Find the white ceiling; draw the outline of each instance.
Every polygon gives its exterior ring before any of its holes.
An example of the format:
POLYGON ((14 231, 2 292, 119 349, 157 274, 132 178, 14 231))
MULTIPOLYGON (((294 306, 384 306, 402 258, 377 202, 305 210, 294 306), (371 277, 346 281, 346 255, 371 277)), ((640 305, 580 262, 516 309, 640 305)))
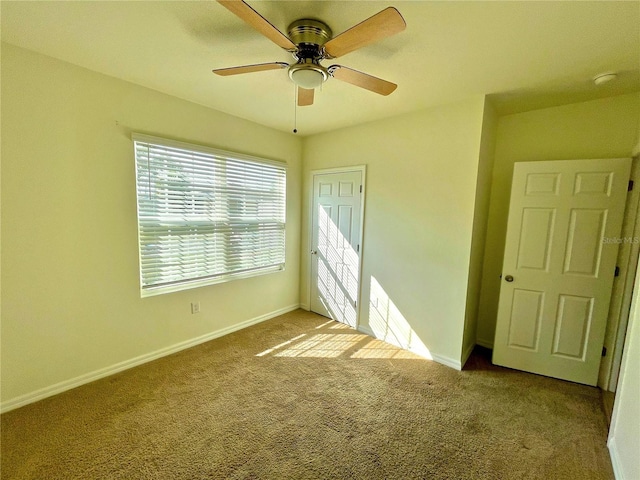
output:
MULTIPOLYGON (((282 1, 272 2, 251 0, 247 2, 284 33, 291 22, 300 18, 316 18, 328 23, 335 35, 392 4, 402 13, 408 26, 405 31, 332 61, 399 84, 398 89, 387 98, 330 78, 316 94, 314 106, 297 108, 297 125, 302 136, 456 101, 477 94, 490 94, 499 112, 504 114, 614 95, 640 90, 640 1, 545 1, 539 2, 517 1, 282 1), (590 78, 607 70, 620 73, 617 81, 596 87, 590 78)), ((214 1, 48 1, 1 1, 1 40, 287 132, 292 130, 294 118, 294 87, 284 69, 222 78, 211 73, 212 69, 248 64, 292 60, 291 56, 214 1)))

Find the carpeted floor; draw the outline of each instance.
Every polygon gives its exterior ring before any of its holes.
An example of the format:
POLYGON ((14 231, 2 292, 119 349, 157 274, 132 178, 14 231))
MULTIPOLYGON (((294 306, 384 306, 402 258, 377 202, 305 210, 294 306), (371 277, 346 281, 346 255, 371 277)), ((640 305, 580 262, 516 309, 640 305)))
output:
POLYGON ((492 366, 485 351, 475 352, 462 372, 425 360, 313 314, 300 310, 2 415, 1 473, 3 479, 442 479, 613 479, 606 443, 607 429, 598 389, 492 366))

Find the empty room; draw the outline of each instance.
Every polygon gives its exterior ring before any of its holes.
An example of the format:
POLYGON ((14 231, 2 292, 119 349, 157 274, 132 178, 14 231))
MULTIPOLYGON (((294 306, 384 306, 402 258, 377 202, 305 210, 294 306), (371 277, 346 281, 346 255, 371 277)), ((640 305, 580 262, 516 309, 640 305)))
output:
POLYGON ((6 479, 640 479, 640 58, 640 1, 73 1, 1 1, 1 23, 0 478, 6 479))

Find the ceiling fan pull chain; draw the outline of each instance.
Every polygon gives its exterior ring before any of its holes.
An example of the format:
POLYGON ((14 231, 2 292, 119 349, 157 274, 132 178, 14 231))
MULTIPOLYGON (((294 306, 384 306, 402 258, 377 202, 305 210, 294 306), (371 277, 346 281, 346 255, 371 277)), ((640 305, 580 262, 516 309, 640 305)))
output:
POLYGON ((297 115, 298 93, 298 89, 296 85, 294 85, 294 124, 293 133, 296 134, 297 132, 297 115))

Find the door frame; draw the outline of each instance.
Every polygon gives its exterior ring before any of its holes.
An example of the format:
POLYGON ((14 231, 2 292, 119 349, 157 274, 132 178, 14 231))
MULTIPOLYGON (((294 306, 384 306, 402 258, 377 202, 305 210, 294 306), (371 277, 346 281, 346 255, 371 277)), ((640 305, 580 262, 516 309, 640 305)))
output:
POLYGON ((355 172, 360 172, 362 176, 362 190, 360 210, 360 226, 358 234, 358 238, 360 247, 359 255, 358 276, 357 280, 358 284, 356 306, 356 330, 360 325, 360 314, 362 291, 362 285, 361 285, 363 265, 364 239, 365 204, 366 194, 366 165, 358 165, 354 166, 311 170, 309 174, 308 192, 307 193, 309 201, 308 230, 308 246, 306 254, 308 257, 308 280, 307 293, 308 295, 309 311, 311 307, 311 298, 313 270, 312 266, 313 258, 310 252, 313 248, 313 221, 314 203, 313 199, 314 191, 314 179, 316 175, 355 172))
MULTIPOLYGON (((628 254, 628 263, 624 265, 617 265, 623 268, 623 275, 614 280, 612 291, 611 304, 608 319, 608 332, 611 325, 611 339, 605 338, 605 344, 608 348, 607 355, 611 359, 606 364, 602 361, 598 382, 598 387, 605 391, 616 392, 618 379, 630 313, 631 302, 633 294, 637 264, 639 260, 640 246, 632 240, 628 254), (608 347, 606 340, 610 340, 608 347), (615 299, 618 305, 614 305, 615 299), (611 310, 616 307, 616 311, 611 310)), ((625 209, 621 238, 640 238, 640 196, 637 192, 640 188, 640 155, 634 155, 632 159, 632 163, 630 180, 634 182, 634 192, 629 194, 625 209)))

